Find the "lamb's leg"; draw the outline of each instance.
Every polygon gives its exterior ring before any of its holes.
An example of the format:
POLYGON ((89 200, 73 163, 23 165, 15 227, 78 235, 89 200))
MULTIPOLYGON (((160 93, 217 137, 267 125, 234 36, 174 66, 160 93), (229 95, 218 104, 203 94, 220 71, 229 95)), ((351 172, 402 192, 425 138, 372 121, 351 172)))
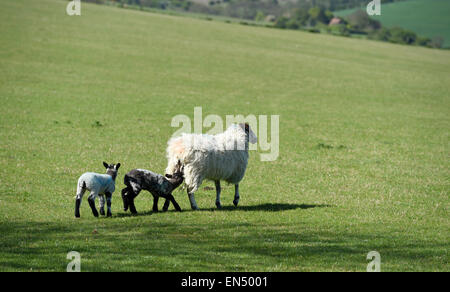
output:
POLYGON ((158 212, 158 206, 159 196, 156 196, 152 194, 154 199, 153 204, 153 206, 152 211, 154 212, 158 212))
POLYGON ((218 209, 222 208, 220 200, 221 188, 220 184, 220 180, 216 180, 215 182, 216 192, 216 206, 218 209))
POLYGON ((125 211, 127 211, 129 207, 128 190, 130 189, 127 187, 121 190, 121 194, 123 201, 124 208, 122 209, 125 211))
POLYGON ((76 198, 75 211, 75 217, 78 218, 80 217, 80 211, 79 211, 81 203, 81 198, 76 198))
POLYGON ((188 186, 187 191, 190 202, 192 210, 198 210, 198 208, 197 204, 195 200, 194 194, 188 186))
POLYGON ((132 214, 136 214, 138 213, 135 207, 134 200, 137 196, 139 194, 140 190, 139 189, 137 193, 133 192, 135 191, 130 190, 127 195, 128 197, 128 202, 130 211, 132 214))
POLYGON ((108 192, 106 193, 105 193, 107 204, 107 217, 111 217, 112 215, 111 209, 112 195, 112 194, 108 192))
POLYGON ((131 198, 129 202, 129 205, 130 211, 132 214, 136 214, 138 213, 135 207, 134 200, 134 198, 131 198))
POLYGON ((86 190, 85 188, 78 188, 76 197, 75 212, 75 217, 78 218, 80 217, 80 209, 82 198, 86 190))
POLYGON ((172 194, 169 194, 167 197, 165 205, 166 205, 166 202, 168 207, 169 204, 167 202, 172 202, 172 203, 174 207, 177 211, 181 212, 181 209, 177 202, 175 200, 172 194))
POLYGON ((95 205, 95 198, 96 198, 98 194, 94 193, 96 192, 91 192, 90 196, 88 197, 88 201, 91 208, 92 212, 95 217, 98 217, 99 215, 95 205))
POLYGON ((170 204, 170 200, 166 198, 165 202, 163 206, 163 211, 166 212, 167 211, 170 204))
POLYGON ((239 184, 236 184, 235 187, 235 194, 233 202, 233 203, 237 208, 237 206, 239 202, 240 197, 239 194, 239 184))
POLYGON ((99 193, 99 199, 100 211, 100 215, 104 216, 105 214, 104 206, 105 204, 105 198, 103 194, 101 196, 99 193))

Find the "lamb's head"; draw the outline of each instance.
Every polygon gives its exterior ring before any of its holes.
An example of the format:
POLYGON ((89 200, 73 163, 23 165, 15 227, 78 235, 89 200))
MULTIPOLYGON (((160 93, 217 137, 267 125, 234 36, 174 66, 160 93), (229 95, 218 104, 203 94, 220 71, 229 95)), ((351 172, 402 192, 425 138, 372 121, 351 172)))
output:
POLYGON ((257 137, 254 133, 250 127, 248 123, 240 123, 239 126, 245 131, 246 135, 247 138, 250 143, 255 144, 257 141, 257 137))
POLYGON ((184 165, 182 165, 180 160, 178 160, 178 162, 173 173, 171 174, 165 174, 166 179, 173 185, 174 189, 176 188, 183 182, 184 178, 184 165))
POLYGON ((117 176, 118 170, 121 164, 120 163, 114 164, 109 164, 105 162, 103 162, 103 164, 106 169, 106 174, 110 175, 113 179, 114 180, 115 180, 117 176))

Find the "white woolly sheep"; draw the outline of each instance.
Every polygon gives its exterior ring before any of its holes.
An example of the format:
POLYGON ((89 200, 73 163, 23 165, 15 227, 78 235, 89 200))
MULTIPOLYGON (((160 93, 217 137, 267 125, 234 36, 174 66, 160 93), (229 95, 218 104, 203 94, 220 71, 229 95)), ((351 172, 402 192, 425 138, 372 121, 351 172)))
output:
POLYGON ((248 161, 248 143, 256 143, 257 138, 247 123, 245 124, 232 124, 225 132, 216 135, 196 134, 183 134, 179 137, 169 139, 167 151, 168 165, 165 173, 172 174, 175 168, 177 161, 181 161, 184 166, 185 181, 192 210, 197 210, 198 208, 195 200, 194 193, 200 186, 204 179, 209 179, 215 181, 216 191, 216 204, 217 208, 221 208, 220 197, 221 190, 220 185, 220 180, 224 180, 227 182, 235 185, 235 194, 233 204, 237 207, 239 200, 239 183, 244 176, 248 161))
POLYGON ((95 200, 97 196, 100 196, 100 214, 105 216, 104 207, 105 200, 104 196, 106 196, 107 204, 107 216, 109 217, 112 215, 111 210, 111 203, 112 195, 115 190, 115 180, 121 163, 115 164, 117 165, 112 164, 108 165, 105 161, 103 164, 106 169, 106 174, 101 174, 89 172, 82 174, 78 180, 77 189, 75 211, 75 217, 80 218, 80 211, 79 211, 83 195, 87 189, 91 192, 88 198, 89 204, 95 217, 98 217, 99 215, 95 206, 95 200))
POLYGON ((142 190, 147 190, 152 194, 154 199, 153 204, 153 211, 158 212, 158 201, 160 196, 166 199, 165 203, 163 207, 163 211, 167 211, 167 210, 171 201, 177 211, 181 211, 180 207, 173 197, 172 192, 175 189, 183 182, 183 168, 180 162, 178 162, 177 167, 173 175, 167 174, 165 176, 143 169, 133 169, 124 176, 124 184, 127 186, 121 191, 125 212, 129 208, 131 213, 136 214, 137 212, 134 204, 134 200, 141 191, 142 190))

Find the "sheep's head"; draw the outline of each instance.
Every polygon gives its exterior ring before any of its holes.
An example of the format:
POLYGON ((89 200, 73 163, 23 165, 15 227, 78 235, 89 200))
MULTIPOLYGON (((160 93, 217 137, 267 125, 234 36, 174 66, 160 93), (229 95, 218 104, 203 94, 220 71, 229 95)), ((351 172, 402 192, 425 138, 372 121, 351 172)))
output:
POLYGON ((130 205, 130 201, 132 202, 136 196, 134 192, 130 191, 129 193, 127 188, 126 188, 122 190, 121 194, 123 202, 124 211, 127 211, 130 205))
POLYGON ((118 170, 121 164, 120 163, 114 164, 109 164, 105 162, 103 162, 103 164, 106 169, 106 174, 111 175, 114 181, 116 177, 117 176, 118 170))
POLYGON ((239 125, 245 132, 249 142, 253 144, 255 144, 257 141, 257 137, 254 133, 250 127, 248 123, 240 123, 239 125))
POLYGON ((169 181, 169 182, 173 184, 174 188, 178 187, 183 181, 184 179, 184 165, 182 165, 180 160, 178 160, 178 162, 173 173, 171 174, 165 174, 165 176, 169 181))

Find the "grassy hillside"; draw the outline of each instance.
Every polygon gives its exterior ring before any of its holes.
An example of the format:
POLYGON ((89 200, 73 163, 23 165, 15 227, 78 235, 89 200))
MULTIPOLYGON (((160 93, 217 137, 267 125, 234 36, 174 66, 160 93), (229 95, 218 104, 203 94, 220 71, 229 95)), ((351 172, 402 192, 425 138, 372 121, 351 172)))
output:
MULTIPOLYGON (((450 47, 450 20, 448 16, 450 15, 450 1, 444 0, 407 0, 409 1, 404 1, 386 4, 382 4, 381 16, 374 16, 373 18, 380 21, 385 27, 393 27, 397 26, 414 31, 419 35, 432 38, 440 36, 444 38, 444 47, 450 47)), ((343 16, 347 15, 356 10, 350 9, 335 12, 336 15, 343 16)))
POLYGON ((366 271, 366 254, 373 249, 381 253, 382 271, 449 271, 449 196, 450 52, 299 32, 205 21, 87 4, 82 3, 82 16, 65 16, 66 1, 1 0, 0 5, 0 99, 2 108, 0 126, 0 271, 66 271, 66 254, 73 250, 81 253, 83 271, 366 271), (280 114, 280 156, 275 162, 260 162, 259 152, 251 152, 248 170, 241 184, 241 202, 238 208, 232 207, 233 187, 224 185, 222 196, 223 210, 215 210, 215 191, 203 188, 214 184, 206 183, 195 195, 201 211, 192 212, 184 190, 173 193, 184 212, 151 213, 151 195, 142 193, 136 200, 139 217, 123 213, 120 193, 124 172, 137 167, 163 172, 166 166, 165 143, 176 129, 169 127, 172 117, 179 114, 193 115, 194 106, 203 106, 203 115, 252 114, 280 114), (96 219, 91 214, 86 199, 82 203, 81 220, 74 219, 73 211, 77 177, 85 171, 103 172, 102 160, 122 163, 113 200, 113 217, 96 219))

